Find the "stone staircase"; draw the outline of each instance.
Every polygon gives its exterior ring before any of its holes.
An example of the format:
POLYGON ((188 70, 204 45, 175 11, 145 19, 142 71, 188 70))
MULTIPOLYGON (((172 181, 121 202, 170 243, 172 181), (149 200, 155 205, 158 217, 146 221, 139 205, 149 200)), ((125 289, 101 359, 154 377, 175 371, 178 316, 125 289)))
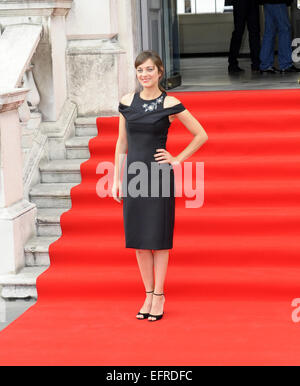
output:
POLYGON ((49 255, 49 245, 58 239, 62 233, 60 225, 60 216, 65 212, 71 208, 70 189, 81 183, 80 165, 84 162, 89 159, 90 155, 88 146, 89 140, 97 136, 96 119, 94 118, 77 118, 75 125, 75 136, 69 139, 65 142, 66 150, 66 159, 60 160, 52 160, 48 162, 44 162, 40 164, 40 170, 41 182, 30 189, 29 194, 30 201, 36 204, 37 208, 36 227, 36 236, 30 239, 25 246, 25 267, 18 275, 2 275, 0 285, 2 288, 1 296, 4 298, 37 298, 36 283, 36 278, 49 267, 50 262, 49 255))

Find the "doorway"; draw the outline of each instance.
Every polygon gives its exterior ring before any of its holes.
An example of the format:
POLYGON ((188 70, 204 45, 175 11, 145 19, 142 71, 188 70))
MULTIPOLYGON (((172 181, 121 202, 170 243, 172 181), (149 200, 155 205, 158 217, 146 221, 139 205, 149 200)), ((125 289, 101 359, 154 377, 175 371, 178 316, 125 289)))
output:
POLYGON ((165 89, 172 89, 180 86, 182 82, 180 66, 179 31, 179 21, 177 9, 177 0, 140 0, 141 22, 141 34, 142 50, 146 50, 150 49, 156 51, 162 59, 165 66, 165 72, 162 84, 165 89))
MULTIPOLYGON (((251 68, 247 30, 245 34, 240 52, 240 65, 246 72, 238 76, 229 76, 227 71, 228 63, 228 54, 233 25, 233 10, 231 6, 225 7, 225 0, 139 0, 141 4, 142 49, 155 49, 162 58, 165 65, 165 76, 161 84, 167 89, 177 91, 224 90, 287 88, 297 88, 300 75, 296 73, 281 75, 263 75, 251 72, 251 68)), ((290 10, 293 38, 300 35, 300 11, 295 3, 290 10)), ((263 10, 261 6, 261 29, 263 34, 263 10)))

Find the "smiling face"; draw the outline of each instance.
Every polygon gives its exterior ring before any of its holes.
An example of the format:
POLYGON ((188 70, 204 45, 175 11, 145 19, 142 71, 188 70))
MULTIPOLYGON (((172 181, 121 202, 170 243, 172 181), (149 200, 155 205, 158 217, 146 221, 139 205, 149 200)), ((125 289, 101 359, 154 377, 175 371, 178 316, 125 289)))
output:
POLYGON ((149 59, 137 67, 136 72, 137 73, 137 77, 141 85, 146 88, 150 88, 158 85, 161 76, 161 72, 159 72, 158 68, 151 59, 149 59))

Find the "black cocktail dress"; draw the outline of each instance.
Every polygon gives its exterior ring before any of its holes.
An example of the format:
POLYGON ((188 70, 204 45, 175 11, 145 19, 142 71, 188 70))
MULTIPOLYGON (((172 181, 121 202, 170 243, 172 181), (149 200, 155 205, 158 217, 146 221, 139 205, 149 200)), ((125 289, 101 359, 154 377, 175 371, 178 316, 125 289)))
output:
POLYGON ((140 97, 140 93, 136 92, 130 107, 119 102, 119 111, 125 117, 128 146, 127 158, 124 165, 122 185, 123 195, 123 214, 126 248, 157 250, 173 248, 173 235, 175 219, 175 194, 174 171, 170 163, 159 164, 154 155, 157 149, 166 149, 167 136, 170 125, 169 116, 184 111, 185 107, 180 103, 172 107, 164 108, 164 100, 168 93, 164 92, 158 97, 152 100, 145 100, 140 97))

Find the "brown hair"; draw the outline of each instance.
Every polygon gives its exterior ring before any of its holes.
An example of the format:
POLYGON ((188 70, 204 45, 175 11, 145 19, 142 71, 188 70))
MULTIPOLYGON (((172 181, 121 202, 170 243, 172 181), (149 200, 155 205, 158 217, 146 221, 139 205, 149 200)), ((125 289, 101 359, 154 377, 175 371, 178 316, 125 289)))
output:
POLYGON ((161 84, 161 81, 163 77, 164 73, 164 68, 163 63, 158 53, 152 50, 145 50, 147 51, 142 51, 137 57, 135 61, 135 69, 149 59, 151 59, 157 67, 159 72, 161 72, 160 81, 159 79, 158 86, 161 91, 167 92, 161 84))

